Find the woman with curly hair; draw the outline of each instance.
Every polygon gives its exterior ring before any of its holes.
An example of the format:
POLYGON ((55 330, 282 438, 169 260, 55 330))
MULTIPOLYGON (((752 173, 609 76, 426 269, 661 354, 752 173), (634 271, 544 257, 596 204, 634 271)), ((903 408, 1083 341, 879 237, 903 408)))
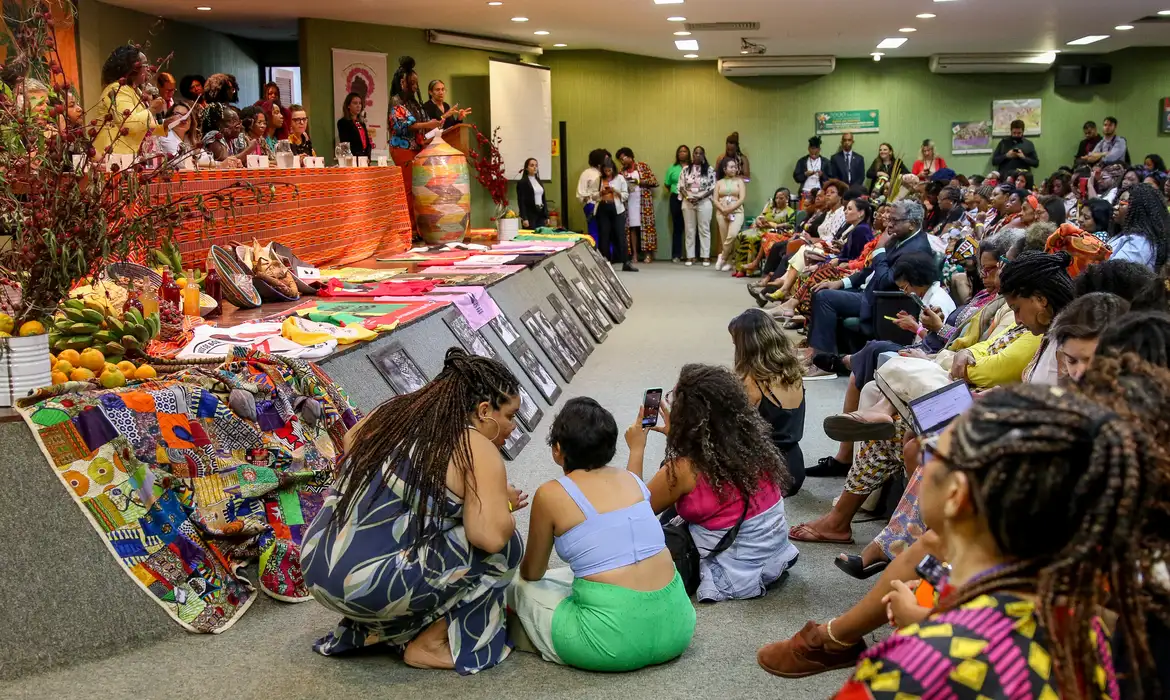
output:
POLYGON ((328 656, 384 643, 402 654, 406 663, 417 668, 452 669, 466 675, 497 665, 509 655, 504 606, 505 590, 520 562, 523 546, 511 511, 526 506, 527 496, 509 486, 499 448, 512 432, 520 402, 518 381, 503 363, 450 348, 438 377, 417 391, 388 400, 347 433, 346 452, 338 467, 339 475, 305 534, 300 556, 305 583, 319 603, 344 617, 335 630, 313 644, 316 652, 328 656))
POLYGON ((1166 263, 1170 238, 1170 214, 1163 196, 1152 186, 1139 183, 1126 190, 1128 197, 1127 207, 1118 234, 1109 239, 1108 243, 1113 250, 1112 259, 1127 260, 1145 265, 1156 272, 1166 263))
POLYGON ((150 67, 147 57, 134 45, 123 45, 114 49, 103 64, 101 74, 103 89, 101 99, 96 109, 96 116, 105 123, 94 138, 93 146, 100 161, 109 153, 138 155, 144 142, 155 125, 155 120, 149 108, 143 101, 140 89, 148 80, 150 67))
MULTIPOLYGON (((770 428, 749 400, 742 381, 725 368, 690 363, 682 369, 673 393, 673 405, 661 407, 662 426, 653 429, 666 435, 665 464, 648 483, 651 505, 657 514, 673 507, 685 523, 700 554, 697 600, 709 602, 759 597, 794 564, 799 551, 789 542, 782 492, 790 482, 783 458, 771 439, 770 428), (733 545, 712 556, 701 556, 712 551, 730 530, 733 534, 733 545)), ((640 410, 636 421, 625 434, 630 448, 629 470, 641 478, 647 433, 640 410)))

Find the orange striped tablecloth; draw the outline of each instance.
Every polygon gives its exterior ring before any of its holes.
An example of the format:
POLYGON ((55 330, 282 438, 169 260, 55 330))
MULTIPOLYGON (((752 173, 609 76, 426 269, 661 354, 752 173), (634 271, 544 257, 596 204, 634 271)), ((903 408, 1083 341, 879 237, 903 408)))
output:
POLYGON ((354 168, 184 171, 176 174, 172 182, 156 189, 156 197, 165 197, 168 186, 174 193, 212 192, 239 180, 264 187, 277 185, 275 201, 264 204, 247 204, 237 207, 235 215, 225 220, 217 213, 215 222, 205 227, 198 221, 187 222, 178 230, 176 238, 185 261, 198 265, 206 259, 210 246, 249 243, 255 238, 262 244, 274 241, 285 244, 309 264, 340 266, 384 254, 398 253, 410 249, 411 228, 401 171, 397 166, 354 168))

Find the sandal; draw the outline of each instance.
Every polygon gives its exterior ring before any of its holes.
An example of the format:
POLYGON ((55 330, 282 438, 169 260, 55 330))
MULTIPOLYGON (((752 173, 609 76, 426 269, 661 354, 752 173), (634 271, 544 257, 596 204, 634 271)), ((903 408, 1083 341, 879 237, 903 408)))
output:
POLYGON ((808 523, 802 523, 791 528, 789 532, 789 539, 797 542, 810 543, 849 544, 854 544, 854 539, 851 534, 845 538, 837 538, 827 537, 813 529, 808 523))
POLYGON ((815 466, 806 469, 806 477, 843 477, 847 475, 852 465, 848 463, 838 461, 835 457, 831 456, 819 459, 815 466))
POLYGON ((868 565, 864 565, 862 557, 858 555, 840 553, 833 562, 842 571, 856 579, 863 580, 867 579, 885 570, 889 564, 889 561, 883 560, 868 565))

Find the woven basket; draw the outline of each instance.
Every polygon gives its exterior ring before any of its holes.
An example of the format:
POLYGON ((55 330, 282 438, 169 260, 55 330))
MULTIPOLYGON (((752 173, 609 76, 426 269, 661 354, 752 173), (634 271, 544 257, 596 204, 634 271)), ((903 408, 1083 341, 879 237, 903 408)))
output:
MULTIPOLYGON (((126 278, 133 281, 144 280, 157 290, 161 285, 162 281, 161 275, 149 268, 135 263, 126 262, 107 264, 103 275, 107 280, 116 281, 121 278, 126 278)), ((213 297, 201 292, 199 304, 201 316, 205 317, 217 308, 218 304, 213 297)))
POLYGON ((199 368, 217 367, 227 361, 227 356, 213 358, 180 360, 172 358, 147 357, 147 363, 151 365, 159 375, 174 374, 188 369, 199 368))
POLYGON ((221 290, 223 298, 235 306, 242 309, 258 308, 262 302, 254 284, 252 275, 247 272, 239 262, 234 253, 223 247, 212 245, 208 253, 208 267, 214 265, 221 279, 221 290))

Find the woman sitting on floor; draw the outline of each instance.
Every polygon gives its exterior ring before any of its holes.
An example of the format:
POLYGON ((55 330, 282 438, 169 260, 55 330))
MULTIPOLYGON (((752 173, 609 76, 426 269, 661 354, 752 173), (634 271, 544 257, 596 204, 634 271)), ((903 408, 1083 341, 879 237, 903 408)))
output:
POLYGON ((901 630, 861 656, 852 679, 834 696, 841 700, 858 700, 901 693, 907 696, 1082 697, 1121 698, 1111 648, 1114 637, 1124 638, 1130 648, 1146 649, 1144 597, 1139 581, 1151 574, 1142 529, 1155 509, 1167 506, 1150 498, 1146 490, 1159 482, 1166 458, 1148 432, 1105 407, 1055 387, 1013 387, 985 397, 935 439, 925 440, 922 508, 927 524, 938 533, 949 569, 939 602, 926 618, 905 586, 890 595, 890 617, 901 630), (1120 617, 1116 636, 1101 621, 1102 606, 1110 597, 1120 617))
MULTIPOLYGON (((662 409, 663 427, 654 429, 667 435, 664 465, 649 482, 651 504, 657 514, 673 506, 685 522, 700 554, 711 551, 730 529, 740 525, 732 546, 712 557, 701 557, 697 600, 709 602, 760 597, 794 564, 799 551, 788 541, 782 492, 789 480, 781 455, 771 440, 771 429, 750 402, 741 381, 725 368, 690 363, 683 367, 673 394, 673 405, 662 409)), ((629 470, 639 476, 642 472, 647 430, 641 427, 641 411, 637 421, 626 433, 630 451, 629 470)))
POLYGON ((523 546, 510 510, 526 506, 526 496, 509 486, 499 448, 512 432, 520 402, 518 382, 504 364, 450 348, 439 376, 418 391, 389 399, 347 434, 347 452, 339 467, 339 476, 305 534, 300 557, 306 584, 318 602, 344 617, 338 627, 313 645, 318 654, 332 655, 385 643, 403 654, 406 664, 420 668, 445 668, 467 675, 500 664, 511 651, 504 624, 504 593, 520 562, 523 546))
POLYGON ((696 613, 665 544, 664 533, 651 508, 651 493, 637 474, 607 465, 615 454, 618 429, 613 416, 592 399, 583 397, 569 400, 554 420, 548 439, 554 460, 566 475, 540 486, 533 499, 527 549, 520 569, 521 577, 508 590, 508 604, 519 618, 526 635, 546 661, 594 671, 630 671, 675 659, 687 649, 695 631, 696 613), (569 567, 547 571, 553 546, 569 567))
POLYGON ((803 366, 790 340, 776 321, 764 311, 750 308, 732 320, 728 329, 735 347, 734 370, 743 382, 749 401, 758 408, 760 415, 771 427, 772 441, 783 456, 791 479, 791 485, 784 490, 784 497, 791 497, 798 493, 804 481, 804 458, 799 443, 803 437, 805 420, 805 393, 803 383, 803 366))

